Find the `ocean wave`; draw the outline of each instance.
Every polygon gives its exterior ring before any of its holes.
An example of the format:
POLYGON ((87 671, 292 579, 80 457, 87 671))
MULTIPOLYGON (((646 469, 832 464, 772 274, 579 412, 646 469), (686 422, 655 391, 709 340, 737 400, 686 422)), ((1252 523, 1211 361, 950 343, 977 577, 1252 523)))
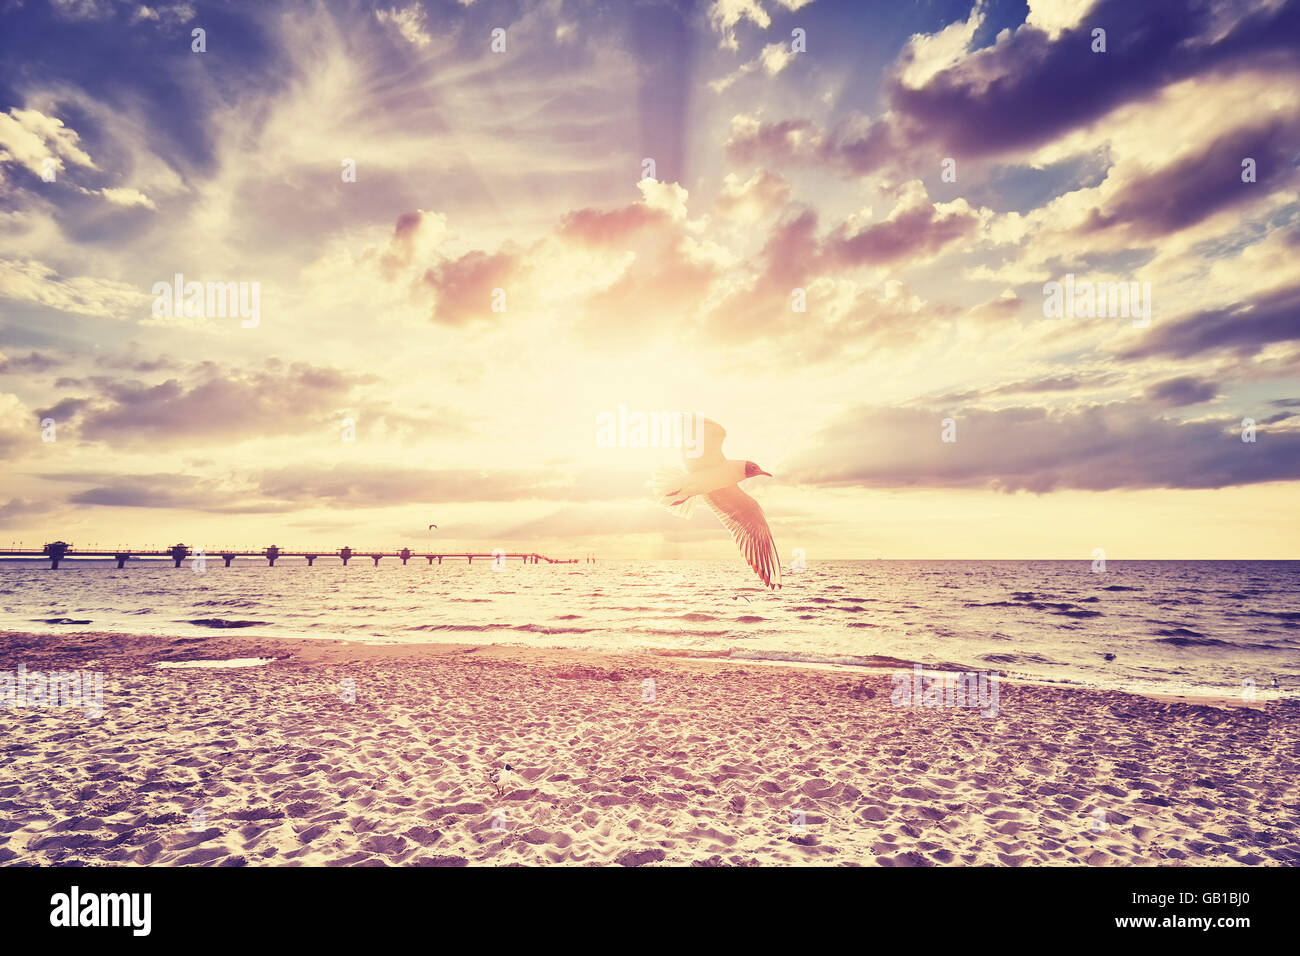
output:
POLYGON ((510 625, 494 624, 425 624, 408 626, 405 630, 411 631, 439 631, 478 632, 508 629, 510 625))
POLYGON ((1019 653, 992 653, 980 655, 978 659, 983 662, 1001 664, 1050 664, 1057 663, 1050 658, 1036 654, 1025 652, 1019 653))
POLYGON ((530 624, 524 625, 515 625, 510 627, 511 630, 529 633, 535 633, 551 635, 554 634, 582 634, 600 630, 599 628, 553 628, 542 625, 530 624))
POLYGON ((1157 637, 1155 641, 1176 646, 1233 646, 1232 642, 1201 636, 1183 636, 1168 632, 1156 632, 1166 634, 1166 636, 1157 637))
POLYGON ((221 629, 250 627, 255 626, 270 626, 271 622, 247 620, 232 620, 217 618, 209 618, 205 619, 194 619, 183 622, 197 626, 221 629))
POLYGON ((1156 635, 1166 637, 1177 637, 1204 638, 1206 635, 1181 626, 1176 626, 1166 629, 1155 631, 1156 635))
POLYGON ((539 624, 518 624, 496 623, 471 624, 463 623, 444 623, 436 624, 412 625, 404 630, 424 632, 456 632, 479 633, 495 631, 513 631, 551 635, 556 634, 582 634, 600 630, 599 628, 550 627, 539 624))
POLYGON ((883 655, 839 655, 820 652, 804 651, 751 650, 739 648, 730 648, 726 654, 727 657, 740 660, 769 661, 784 661, 794 663, 833 664, 864 667, 911 667, 914 662, 883 655))

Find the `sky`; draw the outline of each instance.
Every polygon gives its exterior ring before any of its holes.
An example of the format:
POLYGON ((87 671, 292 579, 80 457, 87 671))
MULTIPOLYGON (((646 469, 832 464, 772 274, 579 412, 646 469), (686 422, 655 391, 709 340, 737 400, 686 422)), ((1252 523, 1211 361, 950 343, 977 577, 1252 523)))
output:
POLYGON ((602 439, 597 423, 615 413, 704 413, 727 428, 726 452, 773 473, 752 483, 785 558, 1094 558, 1300 558, 1300 0, 837 2, 822 0, 240 3, 0 0, 0 545, 259 547, 539 551, 556 557, 740 559, 707 508, 682 521, 653 504, 646 479, 678 451, 602 439))

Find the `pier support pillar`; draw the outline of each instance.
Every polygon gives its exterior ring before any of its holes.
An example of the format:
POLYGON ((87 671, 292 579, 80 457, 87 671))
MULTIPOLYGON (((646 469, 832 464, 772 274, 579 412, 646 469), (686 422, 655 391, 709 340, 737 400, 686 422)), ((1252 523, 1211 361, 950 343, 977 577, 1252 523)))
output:
POLYGON ((437 558, 439 566, 442 562, 442 557, 440 554, 437 558))
POLYGON ((225 567, 230 567, 235 555, 231 554, 222 555, 225 567))
POLYGON ((55 541, 57 542, 47 543, 41 552, 51 558, 51 569, 57 569, 61 560, 67 553, 70 549, 70 545, 62 541, 55 541))
POLYGON ((306 558, 309 567, 313 566, 315 555, 307 555, 306 558))
POLYGON ((427 556, 429 565, 432 566, 433 562, 433 556, 427 556))
POLYGON ((174 567, 179 568, 183 560, 183 557, 174 557, 174 567))
POLYGON ((382 556, 383 555, 371 555, 374 562, 374 566, 377 567, 382 556))
POLYGON ((117 561, 117 567, 120 569, 124 568, 125 562, 131 556, 127 554, 117 554, 115 557, 117 561))

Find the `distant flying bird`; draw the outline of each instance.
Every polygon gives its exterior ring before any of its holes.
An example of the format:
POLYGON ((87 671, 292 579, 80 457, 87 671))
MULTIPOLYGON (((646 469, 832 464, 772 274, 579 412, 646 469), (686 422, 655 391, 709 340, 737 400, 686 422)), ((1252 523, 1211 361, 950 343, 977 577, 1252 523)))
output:
POLYGON ((428 529, 436 529, 438 526, 435 524, 430 524, 429 526, 428 524, 428 529))
POLYGON ((753 461, 725 459, 721 450, 726 431, 711 419, 700 419, 699 446, 695 448, 683 447, 684 469, 662 469, 653 476, 651 486, 659 504, 679 517, 690 518, 697 498, 702 498, 733 537, 749 565, 770 589, 781 588, 781 569, 779 553, 762 510, 757 501, 737 487, 740 481, 759 476, 773 477, 753 461))

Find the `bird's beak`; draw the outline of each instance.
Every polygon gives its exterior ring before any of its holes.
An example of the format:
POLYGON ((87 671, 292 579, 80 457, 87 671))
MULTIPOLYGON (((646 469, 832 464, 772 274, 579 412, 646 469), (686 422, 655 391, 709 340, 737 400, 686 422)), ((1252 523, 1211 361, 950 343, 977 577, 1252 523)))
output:
POLYGON ((760 469, 759 474, 760 475, 770 477, 774 477, 771 473, 764 471, 760 469))

